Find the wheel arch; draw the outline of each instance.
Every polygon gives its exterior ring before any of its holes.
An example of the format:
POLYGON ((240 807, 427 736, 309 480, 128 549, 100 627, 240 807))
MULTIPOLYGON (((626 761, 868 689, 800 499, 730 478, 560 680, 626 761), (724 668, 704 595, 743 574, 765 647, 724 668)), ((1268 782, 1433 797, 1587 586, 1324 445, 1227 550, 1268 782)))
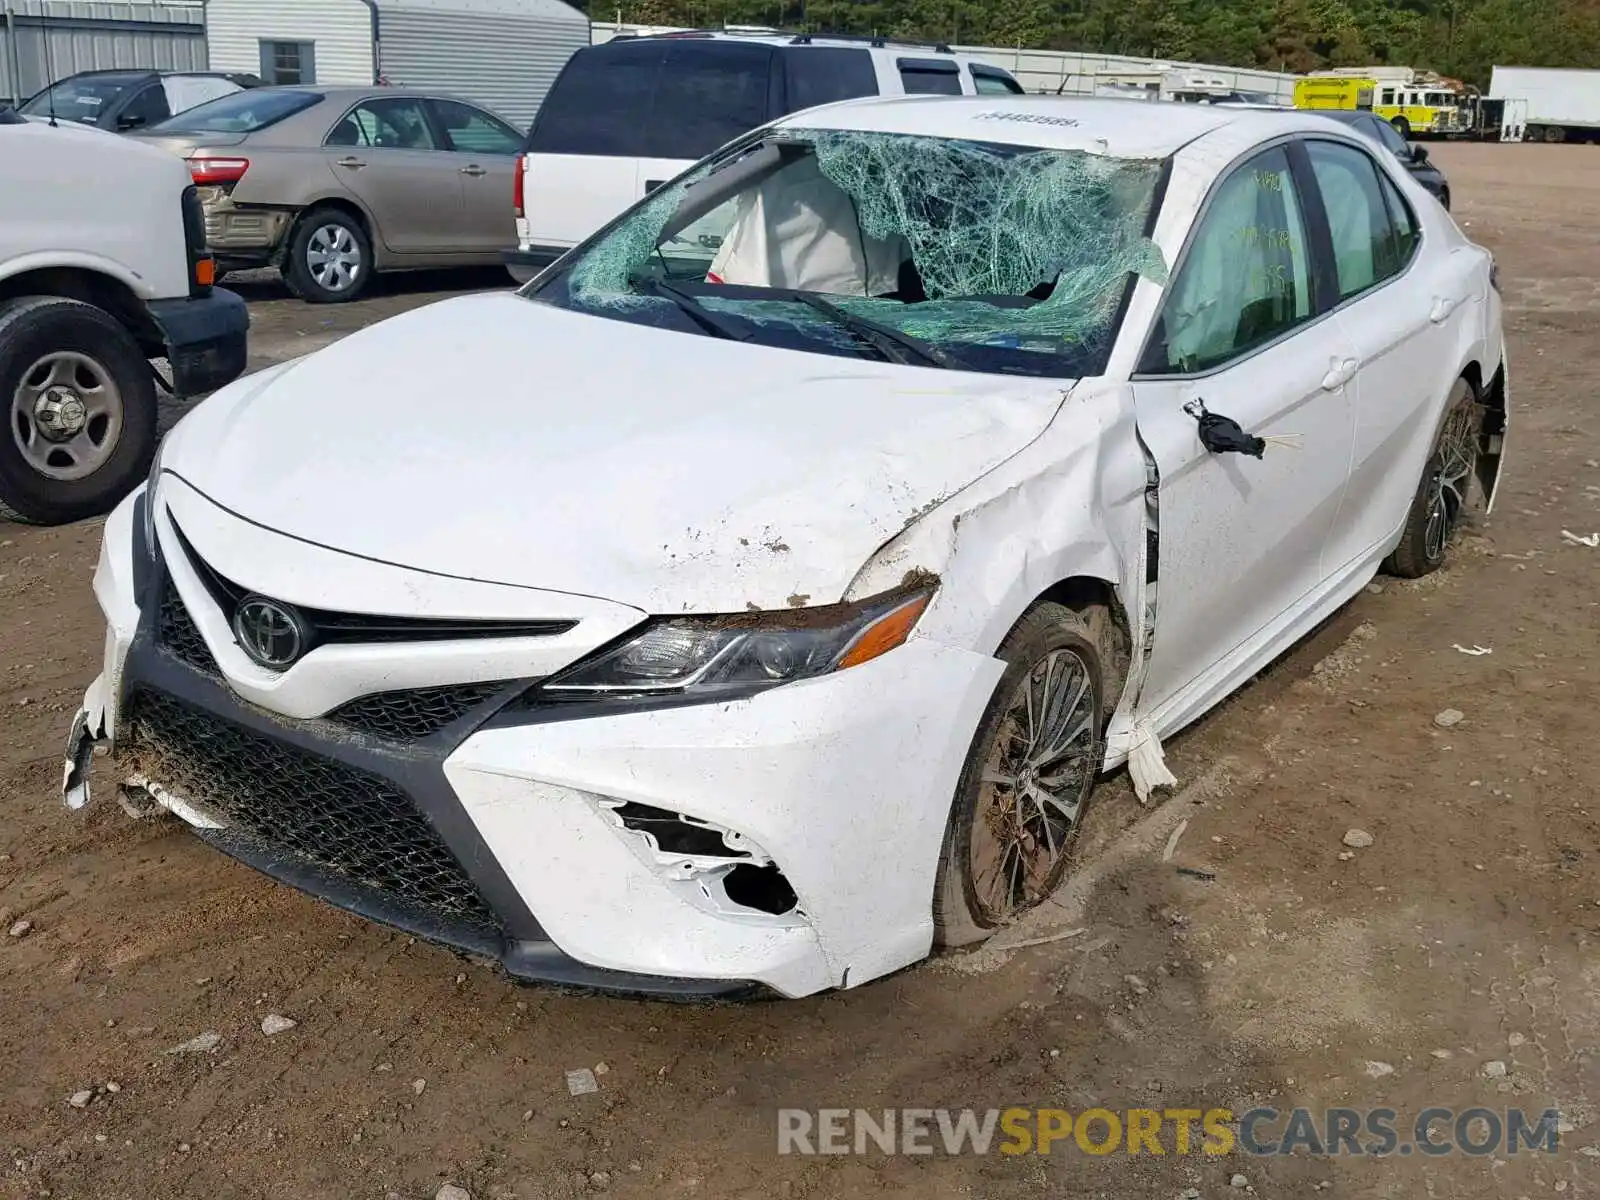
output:
POLYGON ((1024 609, 1024 613, 1041 603, 1056 603, 1080 613, 1099 607, 1110 615, 1114 660, 1103 665, 1109 670, 1104 689, 1109 712, 1117 707, 1129 674, 1133 640, 1132 627, 1127 609, 1114 581, 1091 575, 1073 575, 1054 583, 1033 599, 1024 609))
POLYGON ((93 305, 114 317, 127 329, 148 357, 157 357, 165 352, 163 340, 143 300, 128 283, 111 274, 86 267, 57 265, 24 270, 0 279, 0 301, 30 296, 57 296, 93 305))
POLYGON ((346 194, 330 193, 308 201, 298 209, 282 242, 281 258, 287 256, 301 227, 317 211, 331 209, 351 217, 360 223, 372 253, 374 270, 385 269, 390 257, 381 237, 374 217, 361 203, 346 194))

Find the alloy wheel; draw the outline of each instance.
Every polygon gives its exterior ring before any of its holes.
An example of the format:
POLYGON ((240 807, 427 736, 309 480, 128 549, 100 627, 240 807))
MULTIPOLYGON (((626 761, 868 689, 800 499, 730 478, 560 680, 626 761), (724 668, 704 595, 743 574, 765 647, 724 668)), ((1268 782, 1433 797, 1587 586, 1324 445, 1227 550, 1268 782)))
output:
POLYGON ((1474 405, 1463 402, 1451 412, 1441 433, 1438 454, 1438 467, 1432 480, 1423 548, 1430 562, 1442 559, 1464 511, 1476 466, 1478 443, 1474 405))
POLYGON ((1087 662, 1072 649, 1056 649, 1039 659, 1013 693, 984 765, 970 842, 968 866, 976 905, 985 922, 998 925, 1045 898, 1059 882, 1082 811, 1095 779, 1098 699, 1087 662))

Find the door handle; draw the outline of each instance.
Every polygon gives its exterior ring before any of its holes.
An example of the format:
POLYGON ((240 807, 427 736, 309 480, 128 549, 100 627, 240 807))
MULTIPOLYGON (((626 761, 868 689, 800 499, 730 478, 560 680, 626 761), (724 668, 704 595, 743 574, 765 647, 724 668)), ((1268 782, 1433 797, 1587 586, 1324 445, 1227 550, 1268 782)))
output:
POLYGON ((1339 359, 1334 357, 1330 362, 1330 368, 1323 378, 1321 386, 1324 390, 1333 391, 1339 390, 1353 378, 1358 367, 1358 360, 1354 358, 1339 359))
POLYGON ((1430 323, 1439 324, 1446 320, 1454 310, 1458 303, 1457 299, 1446 297, 1436 297, 1429 315, 1430 323))
POLYGON ((337 161, 337 165, 353 170, 357 170, 367 165, 365 161, 353 156, 348 156, 337 161))
POLYGON ((487 170, 476 164, 473 164, 460 168, 460 173, 467 176, 478 177, 486 175, 487 170))

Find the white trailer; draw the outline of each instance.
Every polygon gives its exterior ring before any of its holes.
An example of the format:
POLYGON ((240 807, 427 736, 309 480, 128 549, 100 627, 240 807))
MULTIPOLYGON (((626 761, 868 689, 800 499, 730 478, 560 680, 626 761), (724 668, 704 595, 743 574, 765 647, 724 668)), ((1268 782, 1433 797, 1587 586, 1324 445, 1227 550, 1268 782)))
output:
POLYGON ((1512 101, 1525 102, 1525 112, 1520 104, 1515 107, 1516 115, 1522 119, 1527 140, 1552 142, 1600 140, 1600 70, 1494 66, 1487 98, 1506 101, 1507 112, 1513 111, 1512 101))
POLYGON ((591 43, 587 16, 559 0, 271 0, 209 0, 205 9, 210 69, 256 73, 269 83, 371 86, 378 83, 448 92, 475 101, 526 129, 558 72, 576 50, 591 43))

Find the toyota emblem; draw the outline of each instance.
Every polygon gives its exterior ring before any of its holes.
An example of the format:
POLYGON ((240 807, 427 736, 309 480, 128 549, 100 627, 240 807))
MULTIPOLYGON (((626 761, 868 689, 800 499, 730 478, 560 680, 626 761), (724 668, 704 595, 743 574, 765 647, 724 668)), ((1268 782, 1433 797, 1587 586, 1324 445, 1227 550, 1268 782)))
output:
POLYGON ((273 670, 284 670, 298 660, 309 647, 310 631, 302 617, 291 607, 262 596, 250 595, 242 600, 235 612, 232 624, 237 642, 248 657, 259 666, 273 670))

